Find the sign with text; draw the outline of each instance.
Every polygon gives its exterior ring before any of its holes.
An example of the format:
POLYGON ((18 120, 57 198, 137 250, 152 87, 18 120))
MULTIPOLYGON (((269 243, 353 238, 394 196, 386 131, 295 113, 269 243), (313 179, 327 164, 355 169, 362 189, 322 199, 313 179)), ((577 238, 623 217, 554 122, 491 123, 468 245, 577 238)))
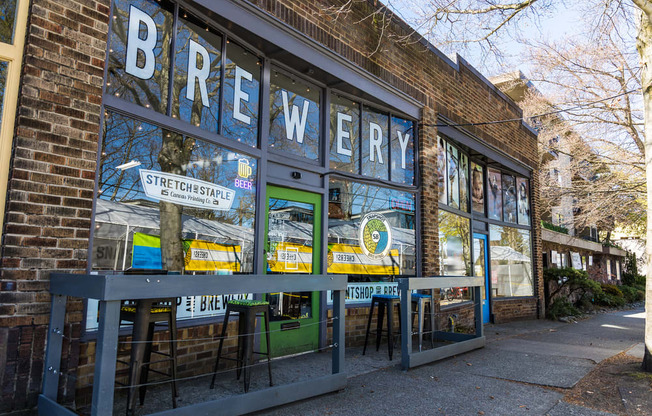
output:
POLYGON ((140 174, 141 182, 145 193, 149 198, 170 202, 181 205, 206 209, 226 211, 230 210, 235 196, 235 191, 225 187, 201 180, 189 177, 163 172, 141 169, 140 174))
MULTIPOLYGON (((370 302, 373 295, 384 294, 395 295, 399 295, 398 284, 397 282, 362 282, 358 283, 349 283, 346 290, 345 304, 358 304, 370 302)), ((327 291, 327 304, 332 306, 333 300, 333 296, 332 291, 327 291)))

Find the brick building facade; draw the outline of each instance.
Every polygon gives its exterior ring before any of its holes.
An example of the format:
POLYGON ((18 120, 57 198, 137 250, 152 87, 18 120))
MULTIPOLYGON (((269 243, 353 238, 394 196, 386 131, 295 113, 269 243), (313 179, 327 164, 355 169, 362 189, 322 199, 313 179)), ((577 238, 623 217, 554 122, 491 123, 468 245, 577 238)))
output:
MULTIPOLYGON (((526 125, 519 122, 474 126, 467 123, 521 118, 521 110, 459 56, 454 63, 421 39, 399 44, 381 34, 375 19, 361 19, 378 9, 370 3, 357 3, 351 12, 335 17, 326 11, 332 2, 295 0, 239 2, 184 2, 185 10, 194 16, 193 25, 231 37, 258 53, 261 67, 273 63, 322 89, 324 97, 331 87, 361 100, 361 107, 383 104, 384 96, 391 96, 420 110, 418 118, 389 102, 389 112, 413 121, 417 127, 418 180, 406 188, 419 204, 416 210, 418 245, 413 275, 433 276, 442 274, 439 216, 445 215, 453 200, 442 203, 438 167, 442 136, 450 146, 443 153, 468 155, 468 161, 481 163, 480 172, 494 172, 529 185, 529 207, 527 225, 515 228, 527 236, 530 259, 520 263, 531 283, 522 296, 506 294, 498 286, 498 269, 506 265, 494 263, 496 292, 489 295, 493 321, 541 317, 543 292, 536 136, 526 125), (369 84, 353 85, 313 63, 303 52, 316 49, 318 57, 327 57, 369 84), (261 21, 286 37, 304 49, 278 51, 275 38, 265 38, 261 28, 246 26, 250 19, 261 21), (219 15, 223 6, 228 6, 228 16, 219 15)), ((0 283, 0 412, 18 412, 35 407, 40 387, 49 310, 48 276, 53 272, 88 273, 91 269, 93 227, 100 227, 94 213, 99 201, 98 177, 103 159, 101 143, 107 108, 119 109, 106 87, 111 19, 118 7, 110 1, 83 1, 19 0, 20 5, 29 2, 20 82, 15 125, 13 129, 2 236, 2 263, 0 283)), ((68 301, 63 354, 61 401, 84 401, 84 389, 91 383, 94 346, 92 330, 87 329, 84 302, 68 301)), ((199 341, 180 350, 180 375, 192 374, 215 359, 216 342, 199 341)), ((369 304, 347 308, 347 337, 353 345, 361 340, 369 304)), ((484 219, 484 212, 475 218, 469 201, 466 210, 457 202, 456 214, 473 220, 473 231, 488 235, 511 221, 484 219)), ((205 338, 216 333, 221 324, 203 321, 199 326, 191 323, 180 329, 180 337, 205 338)), ((389 28, 398 35, 410 34, 411 29, 395 19, 389 28)), ((264 148, 251 158, 266 159, 264 148)), ((440 306, 452 312, 458 305, 440 306)), ((512 272, 511 260, 506 260, 508 272, 512 272)), ((368 177, 360 181, 373 184, 368 177)), ((260 272, 261 263, 252 269, 260 272)), ((162 114, 152 114, 154 121, 162 114)))

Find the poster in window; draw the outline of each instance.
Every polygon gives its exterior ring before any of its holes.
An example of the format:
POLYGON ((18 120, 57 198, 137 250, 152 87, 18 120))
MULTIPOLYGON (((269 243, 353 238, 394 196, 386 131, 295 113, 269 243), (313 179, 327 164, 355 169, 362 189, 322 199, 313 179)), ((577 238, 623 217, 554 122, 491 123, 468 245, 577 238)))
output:
POLYGON ((446 141, 440 136, 438 136, 437 143, 438 143, 437 150, 437 156, 436 165, 439 195, 439 202, 446 204, 446 182, 447 184, 446 175, 446 141))
POLYGON ((489 219, 502 220, 502 190, 501 173, 492 169, 488 169, 488 190, 487 194, 488 210, 488 215, 489 219))
POLYGON ((524 178, 517 178, 517 182, 518 200, 517 204, 518 206, 518 223, 522 225, 530 225, 530 214, 529 195, 529 191, 528 180, 524 178))
POLYGON ((463 211, 468 212, 468 162, 468 157, 464 154, 460 153, 460 162, 459 173, 460 181, 459 179, 460 195, 460 209, 463 211))
POLYGON ((504 198, 503 202, 504 208, 504 222, 517 223, 516 191, 515 177, 508 175, 503 175, 502 179, 503 181, 503 192, 504 198))
POLYGON ((449 143, 448 146, 448 205, 454 208, 459 208, 459 181, 458 166, 459 162, 458 155, 458 150, 449 143))
POLYGON ((481 213, 484 213, 484 182, 483 167, 475 163, 471 163, 471 187, 472 201, 473 211, 481 213))

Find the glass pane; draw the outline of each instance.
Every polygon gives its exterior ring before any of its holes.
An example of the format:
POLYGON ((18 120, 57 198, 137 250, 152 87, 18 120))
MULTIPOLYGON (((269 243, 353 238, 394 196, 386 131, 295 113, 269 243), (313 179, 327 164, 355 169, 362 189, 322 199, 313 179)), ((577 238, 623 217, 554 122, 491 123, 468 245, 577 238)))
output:
POLYGON ((503 175, 502 179, 503 181, 504 207, 504 222, 516 223, 517 219, 516 186, 514 177, 509 175, 503 175))
POLYGON ((488 169, 488 179, 489 189, 487 201, 488 201, 488 217, 491 219, 502 220, 502 188, 501 173, 492 169, 488 169))
POLYGON ((366 107, 363 107, 362 122, 362 174, 380 179, 389 179, 388 158, 389 160, 388 139, 388 128, 389 116, 366 107))
POLYGON ((318 160, 319 156, 320 120, 319 113, 320 90, 298 80, 272 69, 270 97, 270 125, 269 146, 275 150, 306 158, 312 160, 318 160))
MULTIPOLYGON (((485 239, 480 239, 474 238, 473 274, 476 277, 480 277, 484 278, 486 275, 485 242, 485 239)), ((482 300, 486 300, 486 291, 483 283, 481 293, 482 300)))
POLYGON ((167 112, 167 105, 169 81, 170 52, 169 43, 171 39, 173 22, 172 5, 166 1, 136 0, 129 1, 117 0, 113 2, 113 14, 112 29, 109 44, 109 64, 106 88, 107 93, 162 113, 167 112))
POLYGON ((472 173, 471 171, 472 179, 471 177, 472 182, 471 187, 473 211, 478 212, 484 214, 485 210, 484 209, 484 175, 482 166, 475 163, 471 163, 472 173))
POLYGON ((224 86, 224 103, 222 129, 222 135, 255 147, 258 145, 258 130, 260 91, 260 77, 262 64, 258 57, 232 42, 227 41, 227 53, 224 86))
POLYGON ((0 42, 11 44, 13 43, 13 39, 15 27, 15 22, 17 6, 17 0, 3 0, 0 6, 0 42))
POLYGON ((360 105, 348 99, 333 94, 331 95, 330 126, 331 137, 330 138, 330 167, 334 169, 351 173, 359 173, 359 143, 360 121, 360 105))
POLYGON ((447 182, 448 184, 447 176, 446 163, 447 159, 446 152, 446 141, 442 137, 438 136, 437 141, 437 159, 436 166, 438 183, 439 197, 439 203, 447 204, 446 196, 447 194, 447 182))
MULTIPOLYGON (((268 274, 305 273, 311 273, 313 262, 313 237, 314 205, 306 203, 270 198, 269 203, 269 216, 267 246, 266 250, 268 274)), ((311 298, 311 292, 270 293, 271 320, 281 320, 307 318, 312 317, 311 298)))
POLYGON ((192 18, 185 18, 180 16, 187 16, 186 12, 180 10, 176 45, 172 116, 217 134, 220 99, 219 94, 220 86, 222 37, 211 30, 201 26, 200 22, 192 18))
POLYGON ((8 72, 9 63, 0 61, 0 130, 2 126, 2 118, 4 103, 5 90, 8 72))
POLYGON ((210 273, 249 273, 253 272, 256 160, 219 147, 210 143, 180 135, 121 115, 107 113, 101 153, 92 263, 94 269, 112 270, 139 269, 161 269, 195 274, 210 273))
POLYGON ((531 260, 530 231, 503 226, 491 225, 490 230, 491 287, 493 297, 533 296, 533 281, 531 260))
POLYGON ((458 150, 453 146, 449 142, 448 147, 448 205, 454 208, 459 208, 459 185, 458 162, 459 164, 458 155, 458 150))
POLYGON ((459 182, 460 192, 460 209, 465 212, 468 212, 469 209, 468 204, 469 203, 468 196, 468 158, 465 154, 460 153, 460 161, 459 174, 460 178, 459 182))
POLYGON ((450 288, 443 288, 439 290, 440 296, 440 304, 442 307, 464 302, 472 300, 472 290, 469 289, 469 287, 452 287, 450 288))
POLYGON ((518 223, 522 225, 530 225, 530 216, 529 193, 529 184, 527 179, 523 178, 517 178, 518 198, 518 223))
POLYGON ((401 119, 396 117, 392 117, 391 136, 391 180, 394 182, 413 185, 414 181, 415 170, 414 125, 412 121, 401 119))
POLYGON ((391 280, 393 276, 399 275, 414 276, 416 271, 415 258, 415 198, 413 194, 345 180, 331 180, 329 194, 328 273, 348 274, 351 281, 368 281, 391 280))
POLYGON ((462 276, 471 276, 470 238, 470 219, 439 209, 439 241, 440 253, 441 275, 462 276))

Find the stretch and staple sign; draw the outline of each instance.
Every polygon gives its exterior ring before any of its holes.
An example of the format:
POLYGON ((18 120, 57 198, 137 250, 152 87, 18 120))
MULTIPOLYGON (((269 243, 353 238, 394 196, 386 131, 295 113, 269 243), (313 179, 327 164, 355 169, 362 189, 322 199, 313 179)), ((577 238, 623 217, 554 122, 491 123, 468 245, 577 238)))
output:
POLYGON ((141 181, 145 194, 149 197, 153 199, 165 201, 186 206, 206 209, 226 211, 230 210, 235 196, 235 191, 225 187, 201 180, 189 177, 163 172, 141 169, 140 174, 141 181))

